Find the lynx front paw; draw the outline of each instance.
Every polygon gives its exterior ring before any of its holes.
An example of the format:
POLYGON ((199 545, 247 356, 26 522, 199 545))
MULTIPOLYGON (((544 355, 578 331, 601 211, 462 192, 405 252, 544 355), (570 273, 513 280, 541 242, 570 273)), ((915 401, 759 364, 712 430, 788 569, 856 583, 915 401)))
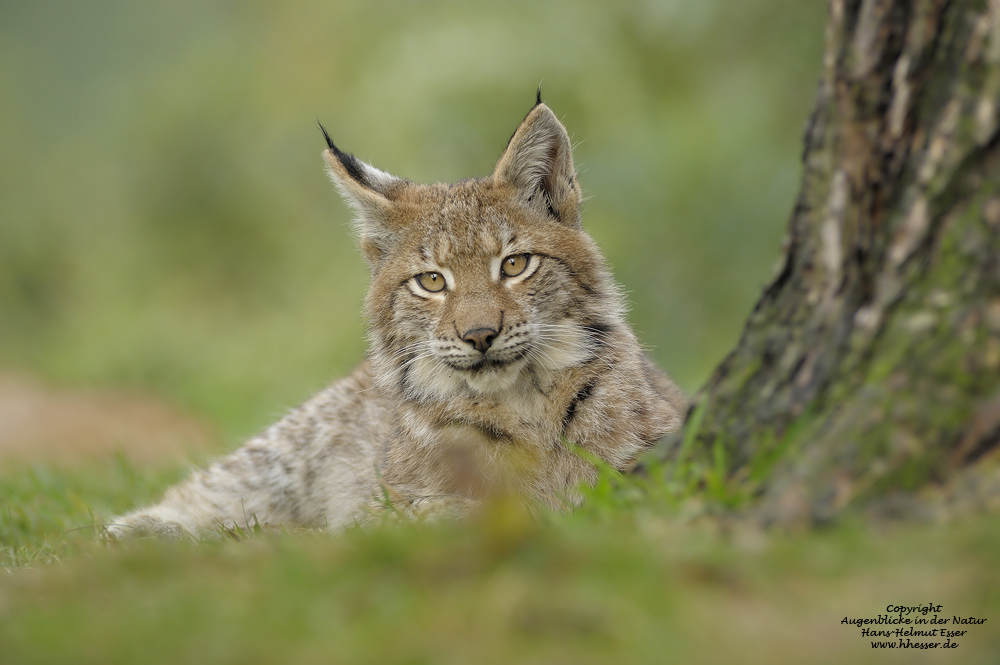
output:
POLYGON ((154 537, 172 540, 179 540, 190 535, 179 523, 165 520, 148 514, 136 514, 138 515, 123 516, 115 519, 104 526, 104 535, 110 539, 119 540, 148 537, 154 537))

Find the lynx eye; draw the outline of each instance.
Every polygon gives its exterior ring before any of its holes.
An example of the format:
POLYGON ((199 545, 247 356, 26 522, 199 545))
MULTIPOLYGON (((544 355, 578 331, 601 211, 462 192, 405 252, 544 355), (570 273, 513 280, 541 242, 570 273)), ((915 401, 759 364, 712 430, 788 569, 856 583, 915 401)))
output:
POLYGON ((522 274, 527 267, 530 254, 511 255, 504 259, 501 265, 502 274, 508 277, 513 277, 522 274))
POLYGON ((428 272, 417 275, 416 279, 419 285, 428 292, 436 293, 441 291, 445 288, 446 284, 444 277, 440 273, 434 272, 428 272))

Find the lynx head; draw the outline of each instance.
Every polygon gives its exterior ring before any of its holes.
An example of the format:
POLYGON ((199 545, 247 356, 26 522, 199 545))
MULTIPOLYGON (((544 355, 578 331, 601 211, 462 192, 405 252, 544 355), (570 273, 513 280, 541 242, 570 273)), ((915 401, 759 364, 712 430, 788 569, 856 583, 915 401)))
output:
POLYGON ((338 149, 327 136, 329 148, 324 154, 331 178, 354 209, 362 251, 371 268, 372 280, 366 302, 375 375, 383 387, 408 399, 437 400, 500 394, 543 385, 550 374, 587 361, 599 353, 609 333, 623 323, 622 301, 596 245, 580 226, 581 197, 567 132, 551 110, 539 99, 512 136, 491 176, 449 184, 420 185, 383 172, 338 149))

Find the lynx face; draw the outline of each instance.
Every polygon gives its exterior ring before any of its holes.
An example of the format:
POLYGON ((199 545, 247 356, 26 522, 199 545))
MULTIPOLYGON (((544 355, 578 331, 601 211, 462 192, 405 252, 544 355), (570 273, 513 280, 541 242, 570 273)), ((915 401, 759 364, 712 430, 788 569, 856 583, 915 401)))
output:
POLYGON ((548 107, 538 102, 519 127, 491 176, 450 185, 420 185, 386 174, 337 149, 332 143, 325 155, 334 181, 357 210, 362 249, 372 269, 372 283, 366 302, 376 376, 410 399, 445 399, 459 395, 496 395, 522 388, 525 377, 537 386, 550 374, 587 361, 601 348, 603 334, 623 321, 619 296, 595 244, 579 225, 580 192, 574 171, 568 135, 548 107))
POLYGON ((436 192, 421 191, 424 200, 439 194, 445 214, 431 228, 415 229, 414 237, 377 270, 368 304, 373 321, 374 346, 391 351, 393 375, 408 394, 444 397, 465 389, 491 395, 511 388, 523 373, 558 370, 585 361, 596 349, 597 329, 591 324, 597 315, 577 323, 587 293, 578 274, 589 267, 578 266, 558 248, 571 244, 582 245, 580 238, 565 237, 582 234, 545 219, 529 219, 525 212, 505 203, 480 182, 436 192))

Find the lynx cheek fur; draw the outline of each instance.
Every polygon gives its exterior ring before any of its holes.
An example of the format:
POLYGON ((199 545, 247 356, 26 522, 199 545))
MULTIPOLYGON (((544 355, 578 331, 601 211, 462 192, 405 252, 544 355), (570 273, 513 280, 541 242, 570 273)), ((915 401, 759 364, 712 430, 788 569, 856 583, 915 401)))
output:
POLYGON ((365 306, 370 328, 370 356, 350 376, 328 387, 238 450, 169 490, 161 503, 115 519, 105 528, 113 538, 143 533, 177 537, 250 521, 342 527, 379 508, 386 493, 397 508, 416 515, 463 514, 490 495, 510 492, 559 509, 575 502, 574 487, 596 479, 596 469, 567 444, 571 443, 623 471, 659 437, 680 425, 685 399, 675 385, 647 359, 625 320, 623 299, 595 243, 580 227, 580 195, 567 132, 540 97, 514 134, 491 176, 452 184, 421 185, 389 175, 339 150, 327 136, 326 160, 332 180, 355 210, 362 250, 373 275, 365 306))

